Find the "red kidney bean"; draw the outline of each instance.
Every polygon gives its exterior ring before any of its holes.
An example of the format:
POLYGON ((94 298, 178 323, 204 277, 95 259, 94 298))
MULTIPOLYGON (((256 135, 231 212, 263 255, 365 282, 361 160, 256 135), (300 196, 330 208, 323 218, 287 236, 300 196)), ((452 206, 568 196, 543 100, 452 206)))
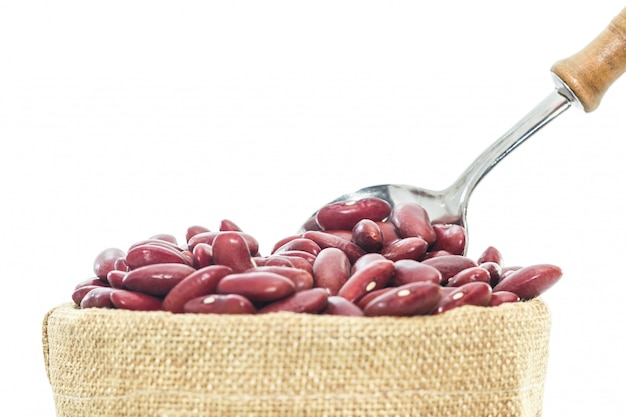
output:
POLYGON ((442 275, 442 285, 447 285, 449 279, 464 269, 478 266, 475 261, 467 257, 460 255, 443 255, 423 260, 422 263, 434 267, 440 271, 442 275))
POLYGON ((381 260, 372 262, 366 265, 361 269, 352 275, 340 289, 337 294, 352 302, 356 302, 367 293, 385 287, 393 275, 394 269, 394 262, 387 260, 381 260))
POLYGON ((437 284, 441 284, 442 277, 441 272, 434 267, 414 260, 399 260, 394 263, 394 273, 393 280, 395 287, 414 282, 429 282, 437 284))
POLYGON ((190 299, 184 306, 184 313, 220 314, 255 314, 257 311, 253 304, 243 296, 235 294, 212 294, 190 299))
POLYGON ((125 257, 121 258, 119 258, 115 261, 114 265, 114 269, 116 270, 123 271, 128 271, 128 265, 127 265, 125 257))
POLYGON ((384 240, 382 232, 377 222, 369 219, 362 219, 354 226, 351 232, 351 238, 353 242, 367 252, 379 252, 383 247, 384 240))
POLYGON ((300 238, 302 238, 302 234, 298 234, 296 235, 290 235, 283 238, 282 238, 276 242, 272 248, 270 253, 273 254, 277 251, 276 250, 285 244, 293 240, 300 238))
POLYGON ((127 273, 126 271, 112 270, 107 275, 107 281, 109 285, 113 288, 123 289, 123 280, 127 273))
POLYGON ((493 262, 501 266, 502 266, 503 260, 501 252, 496 248, 492 246, 488 246, 482 254, 478 257, 477 262, 479 264, 487 262, 493 262))
POLYGON ((520 301, 520 298, 514 293, 507 291, 493 291, 490 302, 490 306, 494 307, 505 303, 516 302, 520 301))
POLYGON ((436 240, 430 249, 432 251, 445 250, 451 254, 460 255, 465 255, 467 237, 465 228, 456 224, 433 224, 432 226, 436 235, 436 240))
POLYGON ((157 234, 150 237, 149 239, 152 240, 158 240, 168 242, 174 245, 178 246, 178 243, 176 237, 170 234, 162 233, 161 234, 157 234))
POLYGON ((343 251, 348 257, 351 263, 353 263, 360 257, 365 254, 364 250, 350 241, 328 233, 317 231, 308 231, 303 234, 304 238, 308 238, 316 242, 322 249, 330 247, 334 247, 343 251))
POLYGON ((284 256, 288 256, 290 260, 297 257, 304 259, 312 265, 316 258, 316 255, 312 254, 312 253, 300 250, 286 250, 280 253, 280 254, 284 256))
POLYGON ((440 314, 451 309, 465 305, 484 306, 488 306, 490 302, 492 293, 492 288, 486 282, 471 282, 458 287, 456 287, 451 291, 443 295, 436 309, 432 314, 440 314))
POLYGON ((382 254, 373 252, 374 253, 367 253, 357 259, 352 266, 351 269, 350 276, 366 265, 371 262, 379 260, 388 260, 382 254))
MULTIPOLYGON (((291 265, 295 268, 306 270, 308 272, 313 275, 313 269, 312 264, 310 261, 298 256, 282 255, 284 256, 279 256, 291 263, 291 265)), ((271 266, 271 261, 270 264, 271 266)))
POLYGON ((375 221, 381 221, 388 217, 390 212, 391 208, 388 202, 382 199, 373 197, 368 197, 357 200, 344 201, 331 203, 326 205, 319 210, 316 215, 316 221, 320 228, 324 230, 351 230, 355 226, 357 222, 363 219, 369 219, 375 221))
POLYGON ((315 287, 325 288, 332 295, 337 295, 338 291, 345 283, 351 275, 351 266, 350 261, 345 253, 337 248, 330 247, 322 249, 312 265, 314 281, 315 287))
POLYGON ((126 254, 123 250, 116 248, 107 248, 100 252, 96 257, 93 266, 93 270, 96 276, 103 281, 106 281, 106 279, 108 272, 115 269, 115 264, 118 259, 124 258, 126 254))
POLYGON ((383 246, 385 246, 392 242, 401 238, 394 224, 390 222, 387 221, 383 222, 376 222, 380 229, 383 237, 383 246))
POLYGON ((494 291, 509 291, 518 295, 523 300, 533 299, 543 293, 554 285, 562 276, 562 270, 558 266, 547 264, 539 264, 524 267, 502 278, 498 284, 494 287, 494 291))
POLYGON ((192 237, 200 233, 209 232, 211 231, 207 228, 203 226, 199 225, 192 225, 187 228, 186 234, 185 238, 187 243, 189 242, 192 237))
POLYGON ((495 262, 484 262, 478 265, 489 272, 490 277, 489 284, 493 287, 500 281, 501 277, 501 271, 502 269, 500 265, 495 262))
POLYGON ((419 237, 407 237, 393 242, 383 248, 380 253, 386 258, 392 261, 397 261, 403 259, 408 259, 419 260, 423 258, 428 248, 429 243, 419 237))
POLYGON ((290 240, 279 247, 272 254, 280 254, 285 252, 296 251, 304 251, 316 256, 321 250, 320 246, 312 240, 307 238, 300 237, 290 240))
POLYGON ((172 288, 164 298, 162 303, 163 309, 175 313, 183 313, 186 302, 194 298, 211 294, 216 292, 219 281, 228 275, 233 273, 232 269, 223 265, 210 265, 191 273, 172 288))
POLYGON ((199 243, 193 248, 192 257, 192 264, 196 269, 200 269, 214 264, 213 255, 213 250, 212 246, 205 243, 199 243))
POLYGON ((424 208, 414 203, 401 203, 394 206, 389 217, 390 222, 394 224, 400 236, 404 238, 409 237, 420 237, 428 242, 429 245, 434 243, 437 237, 432 225, 428 214, 424 208))
POLYGON ((231 274, 223 278, 218 284, 217 289, 217 293, 222 294, 237 294, 243 296, 254 303, 267 303, 279 300, 295 293, 295 286, 291 280, 279 274, 268 272, 243 272, 241 273, 231 274))
POLYGON ((124 288, 150 295, 159 296, 164 296, 176 285, 186 277, 197 270, 187 264, 173 263, 166 263, 164 264, 154 264, 148 265, 129 271, 123 279, 122 283, 124 288))
POLYGON ((504 279, 505 277, 518 270, 522 268, 521 266, 509 266, 505 267, 502 267, 501 271, 501 275, 500 280, 504 279))
POLYGON ((316 314, 321 312, 327 307, 329 294, 324 288, 313 288, 294 293, 293 295, 265 306, 259 310, 259 313, 266 314, 264 313, 282 312, 305 313, 316 314))
POLYGON ((108 287, 97 287, 84 294, 80 303, 80 308, 114 308, 110 295, 115 289, 108 287))
POLYGON ((236 233, 241 235, 245 239, 249 249, 249 250, 253 257, 258 255, 259 247, 259 242, 252 236, 244 232, 232 232, 212 231, 207 232, 201 232, 191 237, 188 243, 189 249, 192 251, 196 244, 200 243, 204 243, 212 245, 215 238, 219 235, 223 233, 236 233))
POLYGON ((437 251, 428 251, 424 256, 422 260, 424 260, 441 256, 453 255, 451 253, 444 250, 439 250, 437 251))
POLYGON ((489 272, 485 269, 478 266, 464 269, 465 270, 460 271, 448 280, 447 286, 452 287, 459 287, 470 282, 484 282, 490 284, 491 276, 489 272))
POLYGON ((82 281, 77 284, 74 288, 75 290, 86 286, 95 286, 108 287, 110 286, 108 282, 106 280, 104 281, 97 277, 93 277, 95 278, 90 278, 82 281))
POLYGON ((82 299, 92 290, 96 288, 110 288, 108 287, 104 287, 100 285, 82 285, 84 286, 77 287, 73 292, 71 297, 73 301, 76 305, 80 306, 81 304, 82 299))
MULTIPOLYGON (((293 263, 289 257, 281 255, 272 255, 268 256, 256 256, 252 258, 255 265, 258 266, 282 266, 295 267, 293 263)), ((308 261, 303 261, 306 262, 308 265, 308 261)))
POLYGON ((257 266, 245 271, 248 272, 272 272, 283 276, 291 280, 295 287, 295 291, 297 292, 305 290, 312 289, 314 284, 313 275, 306 270, 298 268, 285 266, 273 266, 257 266))
POLYGON ((324 233, 330 234, 344 239, 348 241, 352 241, 352 231, 350 230, 324 230, 324 233))
POLYGON ((342 297, 336 296, 329 296, 327 302, 327 306, 323 312, 323 314, 332 315, 361 317, 365 315, 362 310, 358 306, 342 297))
POLYGON ((142 293, 134 292, 122 289, 117 289, 111 292, 110 297, 111 302, 115 308, 138 311, 152 311, 161 310, 161 299, 148 295, 142 293))
POLYGON ((242 230, 237 224, 232 221, 228 219, 223 219, 220 223, 219 227, 219 231, 231 231, 242 232, 242 230))
POLYGON ((214 264, 229 266, 234 272, 242 272, 255 266, 250 249, 244 236, 239 232, 220 232, 215 238, 212 243, 213 260, 214 264))
POLYGON ((384 287, 386 288, 381 288, 370 292, 366 294, 357 301, 356 304, 359 308, 364 309, 367 305, 371 301, 382 294, 388 292, 388 291, 392 291, 395 289, 392 287, 384 287))
POLYGON ((149 265, 167 263, 177 263, 189 265, 189 260, 181 252, 166 246, 163 246, 151 243, 147 243, 130 248, 126 256, 126 262, 130 270, 149 265))
POLYGON ((409 316, 430 314, 438 304, 441 298, 440 286, 429 282, 414 282, 397 287, 380 295, 368 303, 363 310, 366 316, 409 316))

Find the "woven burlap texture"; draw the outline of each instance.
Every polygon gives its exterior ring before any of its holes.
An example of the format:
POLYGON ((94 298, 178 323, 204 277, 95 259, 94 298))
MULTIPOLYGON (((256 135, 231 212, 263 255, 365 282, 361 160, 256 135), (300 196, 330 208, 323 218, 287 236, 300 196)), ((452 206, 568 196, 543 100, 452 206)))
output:
POLYGON ((538 299, 528 302, 503 305, 496 308, 462 307, 438 316, 403 318, 371 318, 282 313, 262 315, 204 315, 98 309, 81 310, 69 304, 59 306, 48 312, 43 325, 44 360, 59 417, 165 417, 192 416, 249 417, 354 417, 361 416, 506 417, 538 417, 541 413, 548 358, 550 315, 545 303, 538 299))

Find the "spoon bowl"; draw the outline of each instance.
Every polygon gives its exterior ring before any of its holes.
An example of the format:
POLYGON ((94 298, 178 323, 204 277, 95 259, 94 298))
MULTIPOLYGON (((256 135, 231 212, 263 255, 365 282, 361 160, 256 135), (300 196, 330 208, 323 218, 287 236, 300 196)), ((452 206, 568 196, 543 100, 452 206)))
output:
MULTIPOLYGON (((626 71, 626 7, 609 24, 592 42, 576 54, 570 57, 556 62, 550 70, 555 84, 555 89, 509 130, 478 156, 453 184, 440 192, 408 185, 396 184, 384 184, 371 186, 340 196, 329 203, 357 200, 368 197, 376 197, 387 201, 392 208, 399 203, 417 203, 425 209, 433 223, 456 224, 465 227, 467 236, 467 210, 470 197, 477 184, 503 159, 518 146, 567 109, 573 104, 589 113, 597 108, 602 97, 612 83, 626 71)), ((317 229, 316 212, 300 227, 300 232, 317 229)))

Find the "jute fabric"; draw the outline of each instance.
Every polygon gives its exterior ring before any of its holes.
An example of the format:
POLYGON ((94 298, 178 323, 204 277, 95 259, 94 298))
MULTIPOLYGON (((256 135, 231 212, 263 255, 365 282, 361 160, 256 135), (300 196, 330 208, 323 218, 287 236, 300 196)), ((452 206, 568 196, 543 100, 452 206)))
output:
POLYGON ((259 417, 350 417, 365 416, 388 417, 473 417, 539 417, 541 412, 549 349, 550 315, 546 303, 538 299, 527 302, 503 305, 496 308, 462 307, 438 316, 403 318, 371 318, 282 313, 262 315, 204 315, 98 309, 79 309, 70 304, 58 306, 46 315, 43 325, 43 348, 45 364, 59 417, 180 417, 184 416, 259 417))

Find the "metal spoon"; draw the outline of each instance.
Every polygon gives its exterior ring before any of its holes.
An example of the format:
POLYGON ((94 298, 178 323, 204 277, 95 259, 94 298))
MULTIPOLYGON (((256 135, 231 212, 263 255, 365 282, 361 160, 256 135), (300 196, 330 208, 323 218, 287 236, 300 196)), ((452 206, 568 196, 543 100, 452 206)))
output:
MULTIPOLYGON (((614 18, 604 31, 582 50, 569 58, 556 62, 550 70, 555 82, 555 89, 533 109, 507 132, 476 158, 473 162, 452 185, 442 191, 435 191, 408 185, 386 184, 367 187, 354 192, 342 195, 331 202, 355 200, 366 197, 376 197, 384 199, 393 206, 399 203, 414 202, 425 208, 434 223, 452 223, 467 227, 466 215, 469 199, 476 185, 503 159, 518 146, 547 124, 574 104, 587 112, 593 111, 610 85, 626 70, 626 7, 614 18)), ((302 226, 300 232, 314 228, 316 212, 302 226)))

